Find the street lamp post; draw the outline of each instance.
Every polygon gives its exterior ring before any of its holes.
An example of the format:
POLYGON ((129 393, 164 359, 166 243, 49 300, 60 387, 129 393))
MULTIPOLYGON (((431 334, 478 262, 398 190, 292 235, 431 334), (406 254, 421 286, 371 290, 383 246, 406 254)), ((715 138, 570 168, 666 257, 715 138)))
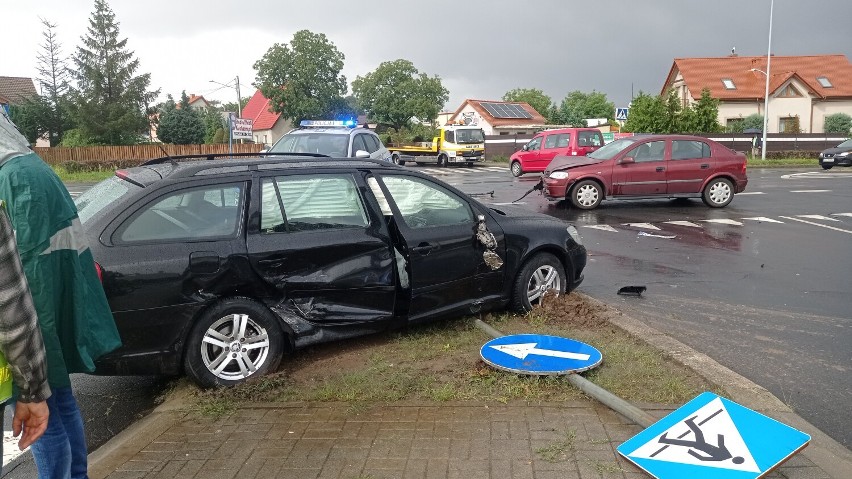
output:
POLYGON ((764 122, 762 136, 763 134, 761 153, 762 160, 766 160, 766 151, 767 147, 766 143, 768 120, 768 102, 770 75, 771 53, 772 21, 774 6, 774 0, 771 0, 770 6, 769 29, 768 44, 767 63, 766 72, 761 72, 765 74, 765 94, 764 117, 764 122))

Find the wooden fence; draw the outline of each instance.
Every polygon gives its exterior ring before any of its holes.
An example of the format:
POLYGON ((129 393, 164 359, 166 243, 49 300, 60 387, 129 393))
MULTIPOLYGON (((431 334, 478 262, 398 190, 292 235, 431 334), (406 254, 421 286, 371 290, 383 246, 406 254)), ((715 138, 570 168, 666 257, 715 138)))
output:
MULTIPOLYGON (((47 164, 56 165, 72 162, 82 164, 96 164, 127 163, 135 160, 142 161, 166 156, 163 151, 158 145, 148 144, 144 145, 118 146, 62 147, 37 147, 33 149, 47 164)), ((229 144, 178 145, 162 144, 163 149, 171 156, 203 154, 229 154, 229 144)), ((258 153, 264 146, 260 144, 232 144, 233 153, 258 153)))

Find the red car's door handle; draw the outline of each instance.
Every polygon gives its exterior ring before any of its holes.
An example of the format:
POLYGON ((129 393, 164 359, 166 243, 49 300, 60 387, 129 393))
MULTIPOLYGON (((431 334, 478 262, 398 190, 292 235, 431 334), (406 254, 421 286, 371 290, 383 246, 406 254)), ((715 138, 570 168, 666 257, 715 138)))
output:
POLYGON ((711 166, 708 164, 701 164, 700 168, 703 169, 707 169, 711 166))
POLYGON ((657 167, 656 170, 657 172, 661 172, 665 171, 665 168, 663 167, 657 167))

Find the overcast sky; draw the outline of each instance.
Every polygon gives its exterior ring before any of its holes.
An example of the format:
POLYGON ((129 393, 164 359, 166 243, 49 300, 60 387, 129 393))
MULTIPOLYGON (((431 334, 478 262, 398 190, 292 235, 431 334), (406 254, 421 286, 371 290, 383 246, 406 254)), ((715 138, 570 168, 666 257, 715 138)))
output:
MULTIPOLYGON (((350 81, 375 69, 381 62, 402 58, 410 60, 423 73, 440 76, 451 97, 444 109, 455 110, 465 98, 498 100, 512 88, 539 88, 558 102, 572 90, 604 92, 617 106, 626 106, 633 92, 659 92, 675 57, 726 57, 734 47, 740 56, 767 55, 770 0, 613 0, 606 2, 579 2, 567 0, 510 1, 434 0, 429 2, 308 0, 302 2, 257 0, 246 2, 215 0, 110 0, 110 5, 120 25, 120 32, 140 62, 139 73, 151 72, 151 87, 179 97, 181 90, 222 101, 234 101, 237 93, 209 81, 227 83, 239 75, 243 96, 251 96, 256 75, 252 66, 274 43, 288 43, 296 31, 303 29, 325 34, 345 56, 344 76, 350 81)), ((0 0, 0 76, 36 76, 36 58, 43 40, 39 16, 56 24, 64 54, 72 54, 86 31, 94 0, 0 0)), ((775 0, 771 50, 777 55, 843 54, 852 60, 852 0, 775 0)))

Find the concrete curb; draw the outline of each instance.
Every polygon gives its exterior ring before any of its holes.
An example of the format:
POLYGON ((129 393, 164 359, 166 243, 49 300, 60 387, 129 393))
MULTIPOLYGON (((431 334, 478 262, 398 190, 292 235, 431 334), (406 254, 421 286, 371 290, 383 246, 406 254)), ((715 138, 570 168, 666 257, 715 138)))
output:
MULTIPOLYGON (((725 389, 733 400, 811 435, 812 441, 801 453, 833 479, 848 479, 852 466, 852 452, 797 415, 785 404, 767 390, 720 364, 714 360, 636 319, 627 316, 617 309, 588 296, 578 292, 591 303, 603 307, 610 322, 631 335, 662 351, 672 359, 687 367, 706 380, 725 389)), ((167 399, 150 414, 112 438, 89 456, 89 475, 91 479, 103 479, 127 461, 175 423, 187 415, 189 390, 185 381, 167 399)), ((264 407, 287 407, 280 404, 271 404, 264 407)))

